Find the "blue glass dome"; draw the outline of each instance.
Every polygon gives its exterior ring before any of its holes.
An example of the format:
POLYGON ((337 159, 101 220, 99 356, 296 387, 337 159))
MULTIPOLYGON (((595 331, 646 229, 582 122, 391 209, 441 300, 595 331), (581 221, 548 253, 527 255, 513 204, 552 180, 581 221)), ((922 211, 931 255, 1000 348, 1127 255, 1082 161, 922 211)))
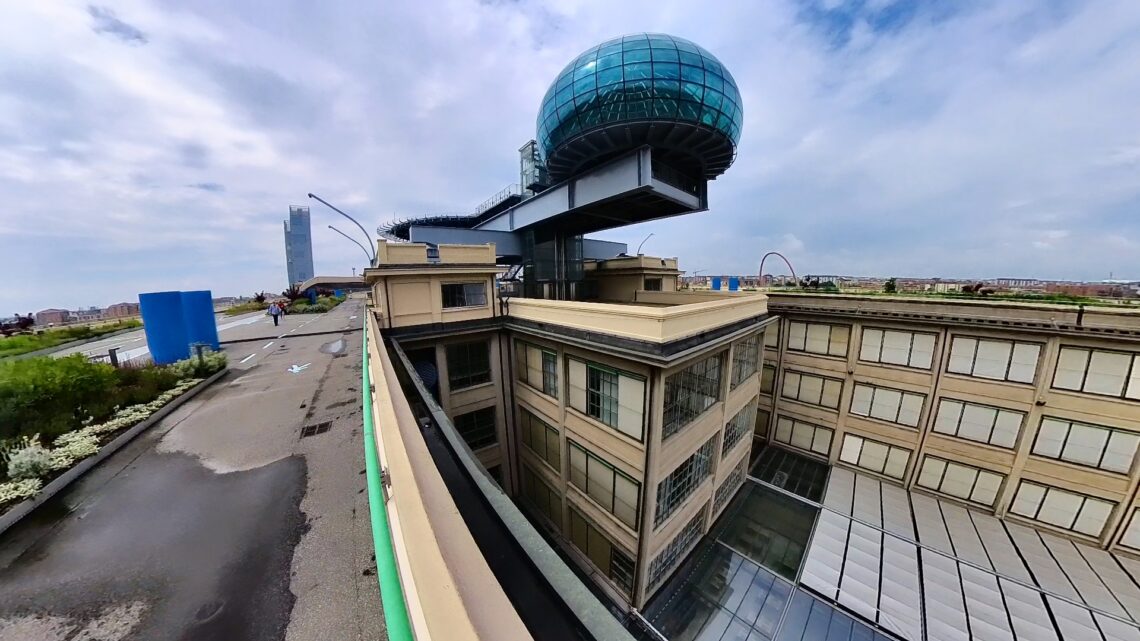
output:
POLYGON ((714 56, 691 41, 663 34, 635 34, 609 40, 584 52, 563 69, 546 93, 537 122, 537 140, 553 180, 561 180, 630 149, 647 144, 654 148, 654 157, 680 171, 711 180, 731 166, 742 129, 743 117, 740 94, 732 76, 714 56))

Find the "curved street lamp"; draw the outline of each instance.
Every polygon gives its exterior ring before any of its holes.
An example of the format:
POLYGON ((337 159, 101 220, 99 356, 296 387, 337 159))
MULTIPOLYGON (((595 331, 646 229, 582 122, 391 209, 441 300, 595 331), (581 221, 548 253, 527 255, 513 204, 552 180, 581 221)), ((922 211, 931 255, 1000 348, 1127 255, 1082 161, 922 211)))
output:
MULTIPOLYGON (((370 245, 372 244, 372 238, 365 229, 358 221, 313 193, 307 193, 308 197, 316 200, 353 222, 362 232, 364 234, 370 245)), ((369 256, 369 265, 373 264, 376 260, 375 250, 367 252, 369 256)))
POLYGON ((641 255, 641 248, 649 238, 655 235, 652 231, 639 245, 635 254, 639 256, 641 255))
POLYGON ((364 252, 369 263, 371 265, 372 256, 365 247, 355 239, 352 238, 347 234, 331 225, 326 226, 332 230, 354 243, 364 252))

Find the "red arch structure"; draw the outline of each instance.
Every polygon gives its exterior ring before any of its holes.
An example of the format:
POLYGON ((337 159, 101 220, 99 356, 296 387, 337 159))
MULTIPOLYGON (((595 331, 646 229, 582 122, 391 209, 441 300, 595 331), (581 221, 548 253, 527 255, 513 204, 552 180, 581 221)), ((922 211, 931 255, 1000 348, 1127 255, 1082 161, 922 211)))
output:
POLYGON ((782 259, 790 270, 795 283, 799 286, 799 281, 794 270, 794 268, 786 257, 780 253, 775 251, 770 251, 763 256, 761 260, 758 276, 758 280, 762 280, 764 264, 767 258, 774 255, 782 259))

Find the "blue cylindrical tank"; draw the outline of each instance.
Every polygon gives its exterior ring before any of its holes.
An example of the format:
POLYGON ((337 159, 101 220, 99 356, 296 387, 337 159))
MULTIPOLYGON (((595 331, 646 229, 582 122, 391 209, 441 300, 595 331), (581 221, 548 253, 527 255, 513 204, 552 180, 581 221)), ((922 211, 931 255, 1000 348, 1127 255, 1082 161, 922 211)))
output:
POLYGON ((730 277, 728 281, 728 290, 731 292, 739 291, 740 285, 740 279, 737 277, 730 277))
POLYGON ((719 276, 711 277, 711 289, 717 291, 721 290, 721 279, 719 276))
POLYGON ((148 348, 155 364, 164 365, 188 358, 189 354, 189 345, 183 311, 183 299, 181 291, 144 293, 139 295, 140 311, 144 327, 148 348))
POLYGON ((211 290, 195 291, 181 292, 182 304, 182 309, 188 343, 200 343, 209 345, 215 351, 219 350, 219 340, 215 318, 211 290))

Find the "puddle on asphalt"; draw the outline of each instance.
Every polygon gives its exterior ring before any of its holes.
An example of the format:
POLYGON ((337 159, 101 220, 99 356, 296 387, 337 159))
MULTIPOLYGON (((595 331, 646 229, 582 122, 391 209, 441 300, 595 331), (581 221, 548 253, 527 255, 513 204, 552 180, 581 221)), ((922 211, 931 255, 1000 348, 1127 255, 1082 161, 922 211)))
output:
POLYGON ((323 353, 337 355, 345 353, 346 343, 344 339, 337 339, 337 340, 324 344, 320 347, 320 351, 323 353))

